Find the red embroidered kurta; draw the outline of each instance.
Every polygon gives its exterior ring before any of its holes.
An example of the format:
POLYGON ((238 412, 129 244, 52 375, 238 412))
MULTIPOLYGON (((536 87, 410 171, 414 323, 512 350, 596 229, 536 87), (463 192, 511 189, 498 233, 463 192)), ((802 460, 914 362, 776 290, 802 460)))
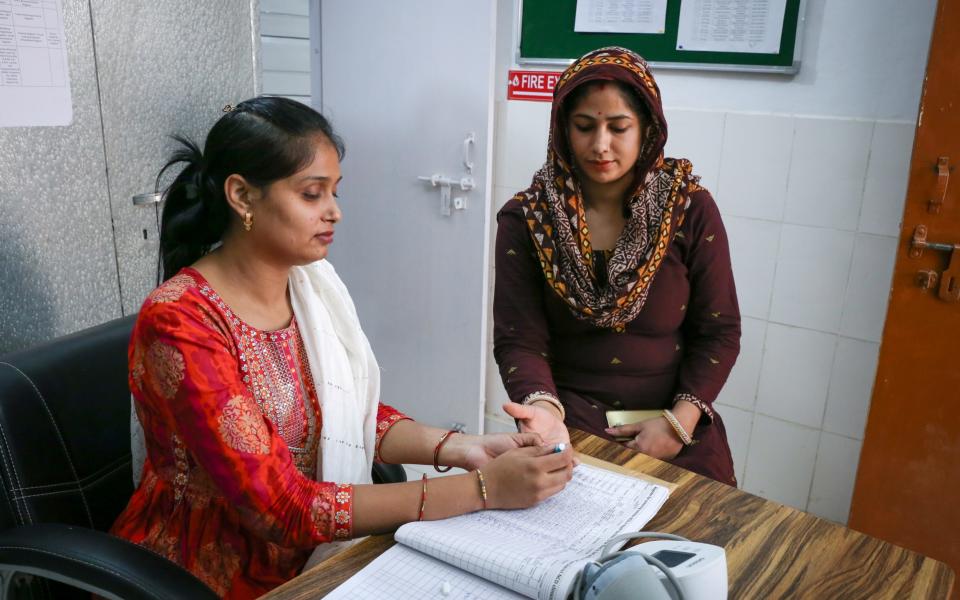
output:
MULTIPOLYGON (((315 481, 317 453, 322 425, 320 406, 295 318, 286 329, 267 332, 252 328, 235 316, 198 272, 188 267, 152 292, 141 309, 129 346, 130 385, 146 439, 147 457, 139 487, 113 527, 112 533, 144 546, 187 568, 221 596, 232 598, 254 598, 292 578, 299 572, 315 545, 352 537, 352 485, 315 481)), ((384 435, 395 422, 408 418, 391 407, 379 405, 376 448, 384 435)))

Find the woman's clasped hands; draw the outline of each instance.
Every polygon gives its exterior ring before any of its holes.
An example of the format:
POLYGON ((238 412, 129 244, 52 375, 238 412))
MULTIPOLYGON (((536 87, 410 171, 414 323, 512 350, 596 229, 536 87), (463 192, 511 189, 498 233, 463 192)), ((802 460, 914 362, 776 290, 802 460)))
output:
MULTIPOLYGON (((490 462, 484 469, 489 494, 487 502, 487 508, 508 509, 525 508, 535 505, 561 491, 572 477, 574 462, 573 452, 567 443, 562 451, 556 452, 558 444, 539 444, 509 450, 490 462)), ((516 434, 530 436, 536 434, 516 434)))
POLYGON ((469 470, 482 468, 488 493, 487 508, 509 509, 530 507, 562 490, 572 477, 572 471, 575 461, 569 443, 564 443, 560 452, 556 443, 547 441, 537 432, 519 432, 481 435, 454 434, 443 448, 439 457, 441 463, 457 465, 469 470))
POLYGON ((660 417, 643 421, 604 429, 607 433, 615 437, 629 437, 633 438, 623 443, 626 447, 658 459, 667 460, 675 458, 683 447, 683 444, 666 419, 660 417))

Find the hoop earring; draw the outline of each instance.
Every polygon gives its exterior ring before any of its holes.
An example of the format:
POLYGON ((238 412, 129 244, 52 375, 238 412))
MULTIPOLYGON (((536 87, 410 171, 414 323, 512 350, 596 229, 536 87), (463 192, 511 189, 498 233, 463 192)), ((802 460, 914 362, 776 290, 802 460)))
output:
POLYGON ((249 212, 245 212, 243 219, 243 226, 246 232, 251 231, 253 223, 253 215, 249 212))

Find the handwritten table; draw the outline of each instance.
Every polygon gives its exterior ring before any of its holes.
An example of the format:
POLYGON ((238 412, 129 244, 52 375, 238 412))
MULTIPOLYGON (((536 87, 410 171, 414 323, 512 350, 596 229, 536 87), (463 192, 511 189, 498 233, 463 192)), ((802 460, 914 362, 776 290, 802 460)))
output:
MULTIPOLYGON (((645 529, 679 534, 690 539, 725 547, 731 599, 814 598, 818 599, 891 598, 948 598, 955 578, 951 569, 944 564, 908 550, 805 513, 722 484, 579 431, 571 430, 571 439, 578 452, 676 484, 667 503, 645 529)), ((327 560, 263 597, 273 600, 303 600, 323 597, 395 543, 391 535, 374 536, 327 560)))

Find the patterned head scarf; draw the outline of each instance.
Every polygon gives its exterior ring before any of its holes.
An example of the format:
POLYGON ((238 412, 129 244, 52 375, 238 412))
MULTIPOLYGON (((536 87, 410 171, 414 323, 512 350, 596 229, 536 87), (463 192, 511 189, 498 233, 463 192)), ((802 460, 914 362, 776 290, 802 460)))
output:
POLYGON ((590 52, 570 66, 561 76, 554 92, 548 153, 545 164, 534 176, 531 187, 512 198, 521 203, 530 234, 547 283, 577 317, 601 327, 620 331, 640 313, 654 278, 666 255, 669 245, 682 223, 691 193, 700 189, 689 160, 664 159, 662 152, 668 135, 658 88, 645 61, 633 51, 618 47, 607 47, 590 52), (650 119, 634 171, 634 186, 624 199, 627 222, 607 265, 606 283, 601 283, 594 270, 594 258, 580 185, 567 146, 564 100, 577 88, 592 81, 619 81, 634 91, 647 108, 650 119))

